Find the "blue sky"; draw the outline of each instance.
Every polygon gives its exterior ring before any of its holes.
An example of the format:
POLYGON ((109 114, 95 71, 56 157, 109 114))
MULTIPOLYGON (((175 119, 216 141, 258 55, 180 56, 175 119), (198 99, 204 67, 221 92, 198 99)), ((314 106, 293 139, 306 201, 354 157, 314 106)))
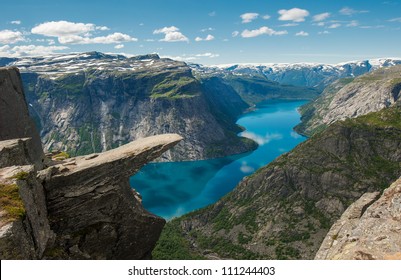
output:
POLYGON ((207 64, 235 63, 308 62, 336 63, 345 61, 384 57, 401 57, 401 0, 345 0, 308 0, 302 1, 278 0, 233 0, 229 1, 217 0, 134 0, 94 1, 70 0, 66 1, 21 0, 17 1, 4 1, 1 6, 2 14, 0 21, 0 56, 22 56, 89 51, 94 51, 133 54, 157 53, 161 55, 193 62, 207 64))

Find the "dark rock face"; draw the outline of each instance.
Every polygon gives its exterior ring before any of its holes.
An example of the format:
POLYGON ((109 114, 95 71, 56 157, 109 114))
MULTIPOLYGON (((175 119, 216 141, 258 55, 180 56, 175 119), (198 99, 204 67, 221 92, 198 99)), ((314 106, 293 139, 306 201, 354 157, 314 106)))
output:
POLYGON ((141 167, 181 141, 182 137, 175 134, 168 134, 150 137, 135 141, 108 152, 63 160, 53 161, 49 159, 42 163, 43 150, 32 150, 32 142, 40 137, 26 133, 34 133, 32 122, 27 114, 25 99, 21 87, 21 83, 16 69, 0 69, 3 79, 0 84, 4 90, 0 95, 2 103, 8 104, 10 98, 13 102, 15 125, 23 126, 13 128, 10 123, 3 124, 3 120, 12 120, 7 114, 0 121, 0 127, 5 127, 0 132, 1 140, 25 132, 21 137, 32 136, 32 138, 22 138, 0 141, 0 259, 146 259, 151 257, 151 252, 165 223, 164 219, 158 217, 148 212, 142 207, 139 195, 130 188, 128 178, 141 167), (22 95, 16 99, 15 93, 22 95))
POLYGON ((44 156, 39 135, 32 120, 30 119, 19 72, 17 68, 4 68, 0 70, 0 141, 18 138, 31 138, 32 140, 27 144, 29 156, 37 168, 41 168, 43 163, 44 156))

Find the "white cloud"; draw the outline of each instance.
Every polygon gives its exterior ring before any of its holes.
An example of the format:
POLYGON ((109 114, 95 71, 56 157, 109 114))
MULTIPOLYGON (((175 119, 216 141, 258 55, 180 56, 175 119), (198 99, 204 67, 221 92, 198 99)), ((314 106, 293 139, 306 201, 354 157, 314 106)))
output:
POLYGON ((295 139, 298 139, 302 137, 302 136, 294 131, 291 131, 290 136, 295 139))
POLYGON ((288 23, 286 24, 280 25, 280 27, 292 27, 300 25, 297 23, 288 23))
POLYGON ((217 16, 216 15, 218 14, 214 11, 211 12, 207 14, 211 17, 217 16))
POLYGON ((325 26, 326 23, 324 22, 319 22, 315 25, 320 26, 325 26))
POLYGON ((330 13, 326 12, 327 13, 316 14, 318 15, 313 16, 313 21, 318 22, 323 21, 330 17, 330 13))
POLYGON ((80 35, 87 34, 95 29, 96 25, 89 23, 76 23, 65 21, 50 21, 52 22, 47 22, 37 25, 30 31, 34 34, 45 35, 43 36, 60 37, 74 35, 80 35))
POLYGON ((309 36, 309 33, 308 33, 304 31, 301 31, 297 33, 296 32, 295 36, 309 36))
POLYGON ((209 34, 209 36, 208 34, 205 38, 197 37, 196 36, 195 41, 199 42, 200 41, 210 41, 214 40, 215 37, 214 36, 209 34))
POLYGON ((261 146, 265 145, 274 140, 279 140, 283 138, 283 135, 276 133, 269 134, 269 133, 264 136, 259 135, 252 132, 248 132, 246 131, 241 133, 241 136, 252 139, 253 140, 259 144, 261 146))
POLYGON ((10 22, 11 24, 20 25, 22 22, 19 20, 15 20, 10 22))
POLYGON ((339 12, 339 13, 343 15, 351 16, 355 14, 366 13, 370 12, 366 10, 355 10, 351 8, 347 7, 342 8, 339 12))
POLYGON ((303 22, 308 15, 309 17, 309 12, 306 10, 297 8, 293 8, 289 10, 282 9, 277 12, 280 14, 279 20, 284 21, 303 22))
POLYGON ((249 23, 258 18, 259 14, 257 13, 245 13, 241 15, 240 16, 242 20, 242 23, 249 23))
POLYGON ((219 54, 215 54, 208 52, 209 53, 197 54, 194 56, 198 57, 202 57, 215 58, 220 56, 219 54))
POLYGON ((242 32, 241 35, 243 38, 247 38, 256 37, 262 35, 270 35, 268 36, 277 35, 284 35, 289 33, 286 31, 276 31, 268 27, 264 26, 254 30, 249 30, 247 29, 242 32))
POLYGON ((56 46, 28 45, 16 46, 12 48, 8 45, 4 45, 6 46, 0 47, 0 56, 14 57, 31 56, 40 56, 50 54, 55 52, 64 50, 69 49, 68 47, 64 46, 56 46))
POLYGON ((266 20, 267 20, 271 18, 271 16, 269 15, 265 15, 261 17, 266 20))
POLYGON ((332 24, 327 28, 331 29, 335 29, 342 26, 341 25, 340 23, 335 23, 333 24, 332 24))
POLYGON ((397 18, 394 18, 387 21, 391 22, 401 22, 401 17, 397 18))
POLYGON ((154 30, 153 33, 154 34, 165 34, 165 37, 159 41, 172 42, 177 42, 184 41, 188 42, 189 40, 186 36, 181 33, 178 28, 174 26, 169 26, 171 27, 166 27, 159 29, 154 30))
POLYGON ((318 33, 319 35, 323 35, 330 34, 330 32, 326 30, 325 31, 319 32, 318 33))
POLYGON ((60 44, 109 44, 133 41, 137 41, 137 38, 132 37, 129 35, 118 32, 113 33, 106 36, 92 37, 92 32, 96 30, 104 31, 111 30, 106 26, 97 26, 91 23, 77 23, 65 21, 53 21, 40 24, 31 29, 31 33, 51 37, 57 37, 60 44))
POLYGON ((124 44, 119 44, 114 47, 116 49, 120 49, 124 48, 124 44))
POLYGON ((232 31, 232 37, 237 37, 240 33, 238 31, 234 31, 233 33, 232 31))
POLYGON ((18 31, 4 30, 0 30, 0 43, 3 44, 13 44, 21 41, 25 41, 25 39, 22 33, 18 31))
POLYGON ((95 29, 97 30, 106 31, 111 29, 106 26, 96 26, 95 29))
POLYGON ((124 42, 137 41, 138 39, 130 36, 126 34, 120 33, 116 33, 110 34, 106 36, 92 37, 85 37, 77 35, 72 35, 60 37, 58 39, 61 44, 112 44, 124 42))

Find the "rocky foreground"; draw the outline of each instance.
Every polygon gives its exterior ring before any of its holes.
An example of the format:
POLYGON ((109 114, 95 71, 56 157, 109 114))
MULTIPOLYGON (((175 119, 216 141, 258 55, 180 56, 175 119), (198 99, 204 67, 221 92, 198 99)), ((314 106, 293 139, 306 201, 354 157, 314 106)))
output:
POLYGON ((182 140, 180 136, 173 134, 160 135, 138 140, 106 152, 68 159, 64 153, 53 155, 53 159, 46 158, 41 148, 39 137, 29 116, 22 88, 19 72, 16 68, 1 68, 0 73, 0 229, 0 259, 145 259, 151 257, 151 252, 165 223, 163 219, 156 216, 143 209, 140 196, 130 188, 128 178, 146 163, 153 160, 182 140))

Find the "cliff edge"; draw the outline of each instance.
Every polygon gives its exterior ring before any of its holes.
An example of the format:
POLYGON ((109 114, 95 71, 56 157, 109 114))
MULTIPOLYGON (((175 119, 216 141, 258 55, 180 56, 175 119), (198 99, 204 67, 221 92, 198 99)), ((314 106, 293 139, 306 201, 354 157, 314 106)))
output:
POLYGON ((319 260, 332 259, 347 259, 366 260, 401 259, 401 178, 396 181, 381 195, 377 192, 365 194, 348 208, 341 217, 331 228, 316 255, 315 259, 319 260))
POLYGON ((146 259, 151 257, 151 252, 166 221, 148 212, 142 207, 140 197, 129 185, 129 177, 148 162, 153 160, 182 140, 179 135, 169 134, 154 136, 138 140, 107 152, 80 157, 63 159, 59 156, 48 160, 44 156, 39 137, 32 120, 30 120, 18 68, 0 68, 0 141, 0 170, 0 259, 146 259))

